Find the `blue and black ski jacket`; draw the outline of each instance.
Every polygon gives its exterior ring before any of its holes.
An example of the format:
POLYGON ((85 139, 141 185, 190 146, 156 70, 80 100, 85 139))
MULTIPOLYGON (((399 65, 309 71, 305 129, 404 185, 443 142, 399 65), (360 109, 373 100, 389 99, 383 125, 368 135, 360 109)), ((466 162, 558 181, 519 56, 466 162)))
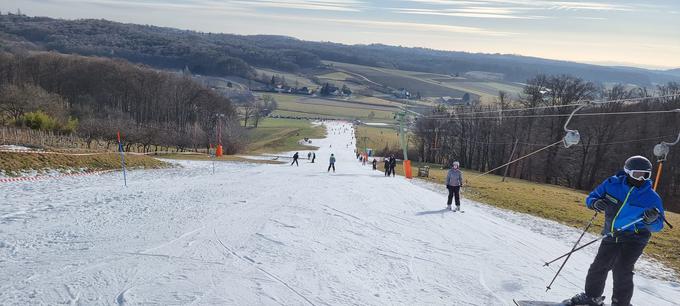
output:
MULTIPOLYGON (((619 172, 617 175, 610 177, 602 183, 594 190, 590 193, 586 200, 586 206, 591 209, 594 202, 599 199, 604 199, 608 203, 605 213, 605 222, 602 235, 613 232, 643 216, 645 210, 651 208, 657 208, 660 212, 660 216, 655 222, 648 224, 641 221, 627 228, 615 236, 620 237, 649 237, 651 232, 657 232, 662 230, 663 226, 662 216, 665 216, 661 199, 657 193, 652 189, 651 181, 647 180, 642 187, 636 187, 628 185, 627 180, 627 175, 623 172, 619 172)), ((613 239, 618 241, 617 237, 613 239)))

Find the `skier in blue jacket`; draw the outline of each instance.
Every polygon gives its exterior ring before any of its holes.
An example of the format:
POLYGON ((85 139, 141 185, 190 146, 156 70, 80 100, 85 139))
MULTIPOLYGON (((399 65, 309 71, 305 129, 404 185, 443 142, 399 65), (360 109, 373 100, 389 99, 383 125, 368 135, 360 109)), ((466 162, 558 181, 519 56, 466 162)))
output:
POLYGON ((605 214, 605 222, 602 234, 614 233, 602 240, 596 256, 588 271, 585 286, 585 291, 563 302, 567 305, 582 305, 595 306, 604 305, 603 293, 608 273, 611 269, 613 277, 613 287, 612 306, 629 306, 634 291, 633 276, 633 267, 649 241, 652 232, 662 231, 663 225, 664 211, 661 198, 652 188, 650 179, 652 172, 652 164, 647 158, 640 156, 633 156, 626 160, 624 170, 606 180, 590 193, 586 200, 587 207, 605 214), (621 228, 641 218, 642 220, 626 228, 621 228))

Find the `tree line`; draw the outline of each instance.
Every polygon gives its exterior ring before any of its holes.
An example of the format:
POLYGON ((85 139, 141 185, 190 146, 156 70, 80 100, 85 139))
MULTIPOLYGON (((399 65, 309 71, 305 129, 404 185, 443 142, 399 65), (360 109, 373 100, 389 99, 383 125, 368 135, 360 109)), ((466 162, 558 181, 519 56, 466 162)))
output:
MULTIPOLYGON (((508 93, 500 92, 495 106, 457 107, 450 109, 443 107, 434 108, 432 115, 417 120, 414 129, 415 152, 421 161, 439 163, 447 165, 457 159, 464 167, 483 172, 491 170, 515 158, 521 157, 560 141, 565 135, 564 126, 575 107, 569 105, 588 100, 618 100, 653 96, 645 89, 618 85, 608 88, 568 75, 539 75, 527 81, 522 94, 515 100, 510 100, 508 93), (510 108, 529 108, 522 111, 506 111, 510 108)), ((680 99, 676 97, 646 99, 641 101, 594 104, 579 111, 567 128, 580 131, 580 144, 567 148, 560 143, 532 156, 510 165, 508 175, 512 177, 584 190, 591 190, 604 179, 623 167, 623 162, 632 155, 642 155, 654 162, 653 147, 661 141, 673 142, 680 131, 680 112, 653 113, 656 111, 666 111, 680 109, 680 99), (639 112, 643 113, 611 115, 622 112, 639 112)), ((667 206, 675 211, 680 211, 680 147, 676 147, 668 157, 660 183, 659 190, 667 206)), ((680 94, 680 83, 670 83, 657 87, 657 96, 680 94)), ((501 168, 494 173, 502 175, 505 169, 501 168)))
POLYGON ((221 131, 221 141, 227 153, 232 153, 241 149, 246 141, 238 121, 238 115, 232 103, 226 98, 193 81, 189 77, 155 70, 131 64, 126 61, 52 53, 39 52, 19 54, 0 53, 0 124, 58 131, 64 133, 76 133, 90 142, 100 139, 115 142, 117 131, 122 132, 128 145, 139 144, 146 152, 153 147, 173 147, 178 150, 205 148, 217 142, 217 131, 221 131))

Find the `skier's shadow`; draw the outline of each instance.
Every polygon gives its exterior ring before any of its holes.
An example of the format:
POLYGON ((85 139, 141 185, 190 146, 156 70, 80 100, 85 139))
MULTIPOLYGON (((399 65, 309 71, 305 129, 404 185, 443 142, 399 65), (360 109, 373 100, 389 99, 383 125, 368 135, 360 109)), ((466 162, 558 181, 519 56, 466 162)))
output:
POLYGON ((432 211, 426 211, 418 212, 415 214, 419 216, 424 215, 439 214, 444 213, 451 210, 445 208, 445 209, 438 210, 432 211))

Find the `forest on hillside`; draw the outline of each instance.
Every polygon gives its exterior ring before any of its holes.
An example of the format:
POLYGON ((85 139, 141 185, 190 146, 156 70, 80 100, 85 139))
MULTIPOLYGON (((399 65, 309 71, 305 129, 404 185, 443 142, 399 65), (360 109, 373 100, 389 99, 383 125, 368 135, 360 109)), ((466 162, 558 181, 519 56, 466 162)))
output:
MULTIPOLYGON (((565 75, 539 75, 527 81, 520 101, 511 101, 504 94, 499 95, 497 106, 489 107, 457 108, 451 111, 443 108, 436 109, 432 115, 417 119, 414 130, 416 146, 415 153, 421 161, 439 163, 447 165, 456 160, 460 161, 462 167, 485 172, 504 164, 510 160, 516 142, 517 146, 512 158, 518 158, 544 148, 546 149, 511 165, 508 172, 508 176, 538 182, 560 185, 583 190, 591 190, 603 180, 621 170, 626 159, 634 155, 644 155, 654 163, 653 147, 662 141, 674 142, 680 132, 680 83, 670 83, 657 87, 658 95, 671 98, 649 98, 653 95, 643 90, 629 89, 622 85, 607 89, 585 80, 565 75), (564 126, 576 104, 589 100, 612 101, 633 98, 648 98, 644 100, 595 104, 579 110, 567 127, 580 132, 580 144, 568 148, 563 147, 561 140, 565 135, 564 126), (520 111, 506 111, 512 108, 526 108, 520 111)), ((680 147, 675 147, 668 156, 660 183, 659 190, 668 208, 680 212, 680 147)), ((494 173, 502 176, 506 168, 500 168, 494 173)))
POLYGON ((376 44, 366 45, 349 45, 327 42, 311 42, 283 36, 261 35, 246 36, 229 34, 207 33, 146 25, 126 24, 102 20, 67 20, 9 14, 0 16, 0 41, 4 50, 9 51, 15 48, 32 48, 36 50, 51 50, 63 53, 123 58, 136 63, 142 63, 160 68, 188 69, 197 74, 220 76, 232 75, 252 79, 257 76, 253 67, 268 68, 291 72, 317 67, 321 60, 326 60, 380 67, 455 75, 471 71, 483 71, 503 74, 505 81, 522 82, 539 74, 569 74, 595 82, 615 82, 648 86, 680 79, 676 73, 632 68, 610 67, 511 55, 440 51, 422 48, 406 48, 376 44))
POLYGON ((102 140, 114 142, 118 131, 122 132, 128 145, 141 145, 146 153, 152 146, 173 147, 179 150, 205 148, 218 141, 216 131, 221 129, 221 140, 226 153, 234 153, 241 149, 245 142, 236 110, 229 100, 198 84, 187 77, 142 67, 120 60, 53 53, 38 52, 29 54, 0 53, 0 124, 38 130, 48 130, 63 134, 78 134, 89 142, 102 140))

